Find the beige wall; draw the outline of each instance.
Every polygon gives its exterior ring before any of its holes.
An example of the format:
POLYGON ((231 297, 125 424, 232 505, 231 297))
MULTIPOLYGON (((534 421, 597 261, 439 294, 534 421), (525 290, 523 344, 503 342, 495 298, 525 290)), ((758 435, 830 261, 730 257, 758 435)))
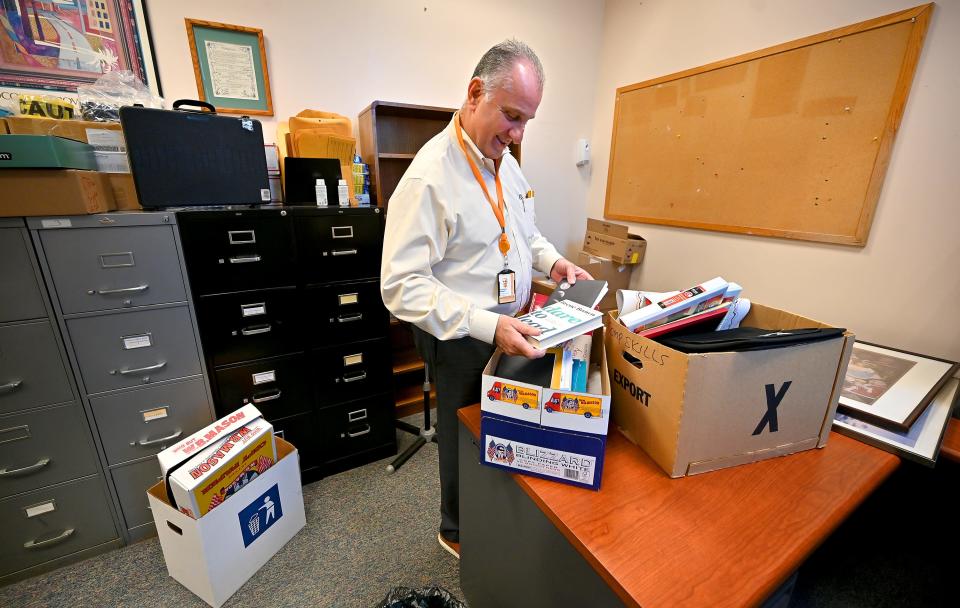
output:
POLYGON ((523 169, 537 193, 540 229, 563 250, 582 239, 583 210, 588 184, 587 175, 574 165, 575 139, 589 136, 592 125, 602 20, 602 1, 546 0, 529 1, 489 0, 482 3, 453 0, 435 2, 426 0, 308 1, 217 0, 213 1, 149 0, 148 6, 156 56, 167 105, 177 99, 198 97, 184 23, 184 17, 261 28, 264 32, 276 117, 263 119, 265 139, 273 142, 276 122, 307 108, 338 112, 356 121, 357 115, 374 100, 454 107, 462 104, 470 74, 484 51, 506 37, 520 37, 535 49, 545 66, 547 85, 537 118, 529 124, 523 144, 523 169))
MULTIPOLYGON (((633 283, 651 291, 682 288, 717 275, 742 283, 747 297, 855 330, 860 339, 956 360, 960 359, 960 237, 960 118, 956 107, 960 98, 960 0, 946 0, 937 4, 891 159, 866 248, 855 248, 633 223, 632 230, 649 240, 646 258, 633 283)), ((616 88, 915 6, 907 0, 805 0, 754 0, 718 2, 711 0, 607 0, 603 25, 603 42, 592 133, 594 160, 587 206, 589 216, 602 216, 616 88)))

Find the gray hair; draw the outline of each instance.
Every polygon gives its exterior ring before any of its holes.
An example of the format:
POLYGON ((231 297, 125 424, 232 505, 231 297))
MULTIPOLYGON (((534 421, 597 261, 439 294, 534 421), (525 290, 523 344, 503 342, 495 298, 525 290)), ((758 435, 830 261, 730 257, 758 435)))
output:
POLYGON ((525 43, 516 39, 508 39, 490 48, 481 58, 474 71, 472 78, 479 78, 483 82, 485 94, 489 95, 492 91, 498 88, 510 89, 512 82, 512 70, 516 62, 520 60, 527 60, 535 70, 539 87, 542 91, 545 80, 543 67, 535 52, 525 43))

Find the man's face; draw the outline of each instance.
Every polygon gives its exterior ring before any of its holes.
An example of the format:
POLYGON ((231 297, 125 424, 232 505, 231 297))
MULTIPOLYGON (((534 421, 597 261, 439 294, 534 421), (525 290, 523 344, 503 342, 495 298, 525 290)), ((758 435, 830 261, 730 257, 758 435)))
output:
POLYGON ((497 159, 501 157, 509 144, 522 142, 526 122, 533 119, 542 97, 535 72, 527 61, 518 61, 513 66, 511 78, 506 80, 503 85, 494 89, 487 95, 480 80, 475 78, 468 87, 468 105, 475 109, 470 136, 486 158, 497 159))

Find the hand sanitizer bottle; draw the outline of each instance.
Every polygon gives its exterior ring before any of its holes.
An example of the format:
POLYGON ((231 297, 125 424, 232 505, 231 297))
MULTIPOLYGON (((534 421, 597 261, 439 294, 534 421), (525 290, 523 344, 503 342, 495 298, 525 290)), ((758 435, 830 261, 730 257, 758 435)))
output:
POLYGON ((339 206, 349 206, 349 191, 347 183, 345 179, 339 179, 338 190, 339 206))
POLYGON ((316 193, 316 203, 318 207, 327 207, 328 205, 327 189, 325 183, 323 179, 316 179, 316 183, 315 187, 316 193))

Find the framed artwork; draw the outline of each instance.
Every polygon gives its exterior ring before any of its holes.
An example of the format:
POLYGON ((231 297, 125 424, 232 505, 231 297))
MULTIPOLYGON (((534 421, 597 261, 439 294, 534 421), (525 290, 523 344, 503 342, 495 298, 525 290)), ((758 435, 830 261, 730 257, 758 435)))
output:
POLYGON ((77 86, 94 82, 107 71, 130 70, 156 95, 163 96, 152 51, 148 19, 143 0, 0 0, 0 105, 10 108, 10 101, 22 94, 46 93, 75 99, 77 86))
POLYGON ((960 383, 957 379, 950 379, 907 431, 896 431, 874 425, 838 411, 831 429, 879 448, 931 467, 935 464, 951 413, 957 401, 960 383))
POLYGON ((199 99, 215 105, 218 112, 251 115, 274 115, 262 29, 253 28, 196 20, 187 18, 185 20, 198 91, 199 99))
POLYGON ((958 370, 958 363, 864 342, 857 341, 854 345, 841 394, 838 408, 840 412, 872 424, 895 431, 907 431, 946 382, 958 370))

